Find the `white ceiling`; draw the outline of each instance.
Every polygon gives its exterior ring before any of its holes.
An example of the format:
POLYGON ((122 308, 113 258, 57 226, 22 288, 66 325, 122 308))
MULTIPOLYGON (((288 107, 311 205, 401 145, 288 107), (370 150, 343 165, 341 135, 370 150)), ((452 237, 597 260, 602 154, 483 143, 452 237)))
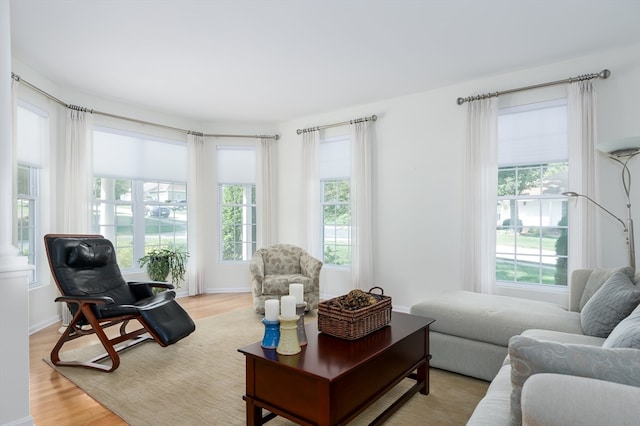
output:
POLYGON ((12 50, 14 57, 59 85, 117 101, 202 122, 223 123, 276 123, 312 114, 431 89, 502 72, 512 71, 640 42, 640 0, 284 0, 11 0, 12 50))

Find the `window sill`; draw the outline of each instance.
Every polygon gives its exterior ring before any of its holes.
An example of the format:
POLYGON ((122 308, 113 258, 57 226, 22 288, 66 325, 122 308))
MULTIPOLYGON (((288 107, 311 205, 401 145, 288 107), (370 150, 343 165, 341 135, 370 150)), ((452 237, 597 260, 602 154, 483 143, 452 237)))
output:
POLYGON ((497 282, 495 294, 505 296, 516 297, 530 300, 534 300, 556 304, 568 308, 569 304, 569 290, 567 286, 551 286, 537 285, 502 282, 497 282))

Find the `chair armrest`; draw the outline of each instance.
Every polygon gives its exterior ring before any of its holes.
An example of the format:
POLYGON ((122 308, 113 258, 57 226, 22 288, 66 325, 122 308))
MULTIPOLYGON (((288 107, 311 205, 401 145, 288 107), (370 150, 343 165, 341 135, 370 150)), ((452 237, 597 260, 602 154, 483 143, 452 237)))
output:
POLYGON ((153 292, 152 288, 161 288, 169 290, 174 288, 173 284, 171 283, 155 281, 134 281, 130 282, 127 282, 135 296, 138 300, 153 296, 153 292))
POLYGON ((60 296, 55 299, 55 302, 60 302, 80 304, 113 304, 114 300, 110 297, 106 296, 60 296))
POLYGON ((323 263, 306 252, 302 252, 300 257, 300 261, 301 271, 303 275, 311 278, 315 280, 319 278, 320 273, 323 263))
POLYGON ((527 380, 522 390, 522 414, 523 425, 579 424, 584 426, 612 424, 627 425, 637 424, 640 413, 640 387, 626 385, 600 380, 569 375, 544 373, 534 375, 527 380))
POLYGON ((264 270, 264 260, 262 256, 259 252, 255 252, 250 262, 249 269, 251 275, 254 280, 261 284, 265 275, 264 270))
POLYGON ((169 289, 174 289, 174 285, 172 283, 156 281, 145 281, 137 282, 139 281, 135 281, 131 282, 126 283, 133 287, 137 286, 146 285, 150 287, 164 288, 169 289))

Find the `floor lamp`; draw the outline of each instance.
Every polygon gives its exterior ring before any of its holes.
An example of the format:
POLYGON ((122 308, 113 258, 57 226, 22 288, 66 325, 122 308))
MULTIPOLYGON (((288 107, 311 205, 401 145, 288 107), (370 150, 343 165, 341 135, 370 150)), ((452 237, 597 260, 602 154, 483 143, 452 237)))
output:
POLYGON ((610 142, 599 144, 597 149, 607 154, 612 159, 622 165, 621 177, 626 199, 627 217, 626 223, 603 206, 588 196, 574 192, 564 192, 563 195, 571 197, 581 197, 586 199, 616 219, 623 227, 625 233, 628 250, 630 266, 635 269, 635 243, 633 223, 631 215, 631 203, 630 198, 631 174, 627 164, 630 160, 640 153, 640 137, 631 137, 620 139, 610 142))

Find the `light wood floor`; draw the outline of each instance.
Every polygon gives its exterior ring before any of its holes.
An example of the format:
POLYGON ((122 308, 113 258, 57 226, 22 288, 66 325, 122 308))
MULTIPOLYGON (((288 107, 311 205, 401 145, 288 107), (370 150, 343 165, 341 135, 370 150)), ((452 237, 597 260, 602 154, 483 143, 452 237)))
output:
MULTIPOLYGON (((59 324, 55 324, 30 336, 30 395, 31 413, 37 426, 72 426, 95 425, 107 426, 116 425, 127 425, 122 419, 84 393, 83 391, 43 362, 43 358, 49 358, 51 350, 60 336, 58 332, 59 324)), ((238 294, 214 294, 180 298, 179 303, 187 310, 194 320, 252 306, 251 293, 240 293, 238 294)), ((93 335, 67 343, 64 349, 92 344, 96 342, 93 335)))

